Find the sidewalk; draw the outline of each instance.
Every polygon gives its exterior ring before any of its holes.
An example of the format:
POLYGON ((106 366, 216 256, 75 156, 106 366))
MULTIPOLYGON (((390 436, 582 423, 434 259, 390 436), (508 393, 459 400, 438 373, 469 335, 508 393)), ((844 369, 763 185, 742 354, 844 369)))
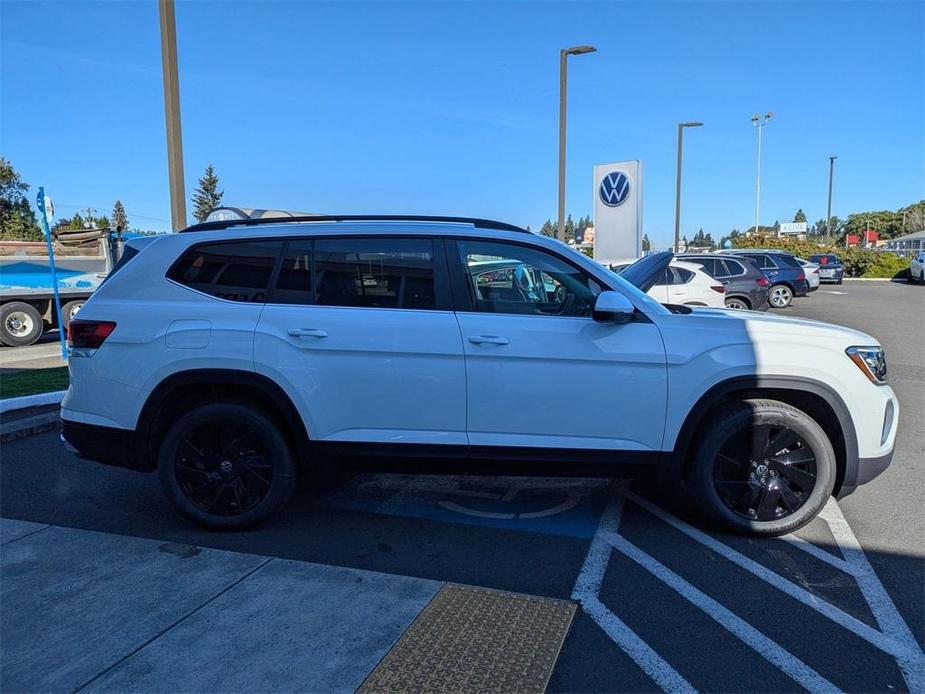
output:
POLYGON ((0 519, 0 666, 2 691, 357 691, 460 689, 542 691, 546 685, 574 615, 574 603, 419 579, 7 519, 0 519))

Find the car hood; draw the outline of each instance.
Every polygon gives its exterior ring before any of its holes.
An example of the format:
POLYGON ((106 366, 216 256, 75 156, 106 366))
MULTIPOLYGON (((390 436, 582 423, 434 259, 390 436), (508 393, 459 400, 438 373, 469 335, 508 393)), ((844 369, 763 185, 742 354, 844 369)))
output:
POLYGON ((729 327, 742 323, 750 335, 765 335, 777 339, 792 336, 799 342, 803 339, 831 339, 849 346, 870 346, 879 345, 880 341, 866 333, 847 327, 808 319, 771 314, 763 312, 726 309, 695 308, 694 312, 699 316, 710 314, 723 321, 729 321, 729 327))
POLYGON ((642 258, 620 272, 620 276, 645 293, 652 288, 662 276, 674 257, 673 251, 662 251, 642 258))

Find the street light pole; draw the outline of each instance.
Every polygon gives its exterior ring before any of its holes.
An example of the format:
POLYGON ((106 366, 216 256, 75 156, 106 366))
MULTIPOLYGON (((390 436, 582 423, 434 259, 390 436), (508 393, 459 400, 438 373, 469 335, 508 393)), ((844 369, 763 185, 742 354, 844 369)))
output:
POLYGON ((158 0, 161 39, 163 80, 165 113, 172 229, 177 231, 186 227, 186 211, 180 115, 174 0, 158 0))
POLYGON ((681 194, 682 161, 683 141, 683 129, 687 127, 700 127, 704 124, 701 122, 683 122, 678 124, 677 166, 676 187, 676 208, 675 219, 674 242, 674 252, 678 253, 680 242, 680 216, 681 194))
POLYGON ((828 188, 828 198, 826 224, 827 240, 831 242, 832 231, 831 226, 832 212, 831 214, 832 202, 833 181, 834 169, 834 162, 837 158, 837 155, 829 157, 830 162, 828 188))
POLYGON ((757 147, 756 170, 756 198, 755 221, 755 234, 758 234, 759 227, 760 205, 760 182, 761 160, 761 152, 762 130, 765 125, 773 116, 773 112, 769 112, 762 117, 756 114, 751 118, 752 125, 757 129, 757 147))
POLYGON ((558 212, 556 232, 556 238, 564 242, 565 214, 565 178, 566 156, 566 111, 567 89, 567 59, 569 55, 578 55, 596 51, 595 47, 588 45, 581 45, 560 50, 560 74, 559 87, 560 91, 559 110, 559 135, 558 190, 558 212))

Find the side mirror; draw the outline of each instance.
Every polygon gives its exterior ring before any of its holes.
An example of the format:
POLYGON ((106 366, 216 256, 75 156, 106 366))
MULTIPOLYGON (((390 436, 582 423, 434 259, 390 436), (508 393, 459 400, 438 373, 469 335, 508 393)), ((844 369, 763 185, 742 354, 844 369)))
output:
POLYGON ((600 292, 596 299, 593 311, 593 320, 601 322, 627 323, 631 321, 635 312, 635 308, 631 302, 620 292, 609 290, 600 292))

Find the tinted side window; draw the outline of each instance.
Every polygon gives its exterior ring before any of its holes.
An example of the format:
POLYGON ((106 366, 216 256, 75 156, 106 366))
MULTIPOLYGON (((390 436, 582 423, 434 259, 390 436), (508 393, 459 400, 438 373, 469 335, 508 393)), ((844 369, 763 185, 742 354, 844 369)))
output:
POLYGON ((470 295, 478 312, 576 317, 591 316, 595 298, 602 288, 595 280, 570 264, 554 255, 538 249, 513 244, 471 241, 458 241, 461 262, 467 277, 470 295))
POLYGON ((679 285, 688 283, 693 279, 694 273, 684 268, 672 267, 668 267, 673 277, 671 284, 679 285))
POLYGON ((726 278, 736 276, 740 276, 746 274, 746 269, 742 264, 734 260, 728 259, 717 260, 718 266, 722 266, 722 273, 716 276, 726 278))
POLYGON ((781 255, 777 257, 779 266, 784 266, 798 269, 802 269, 802 265, 797 261, 795 257, 787 255, 781 255))
POLYGON ((311 270, 312 250, 312 241, 308 239, 290 241, 284 254, 276 282, 269 299, 272 303, 293 304, 307 304, 312 303, 312 274, 311 270))
POLYGON ((267 286, 279 253, 282 249, 282 241, 249 241, 232 243, 213 243, 196 246, 187 251, 168 272, 168 278, 189 287, 228 300, 246 302, 265 302, 267 293, 267 286))
POLYGON ((699 258, 691 261, 701 266, 707 274, 715 278, 718 276, 717 272, 722 272, 722 261, 718 259, 706 258, 699 258))
POLYGON ((344 239, 320 239, 314 242, 315 300, 316 305, 334 306, 417 309, 436 309, 434 283, 434 261, 433 244, 430 239, 344 239))

